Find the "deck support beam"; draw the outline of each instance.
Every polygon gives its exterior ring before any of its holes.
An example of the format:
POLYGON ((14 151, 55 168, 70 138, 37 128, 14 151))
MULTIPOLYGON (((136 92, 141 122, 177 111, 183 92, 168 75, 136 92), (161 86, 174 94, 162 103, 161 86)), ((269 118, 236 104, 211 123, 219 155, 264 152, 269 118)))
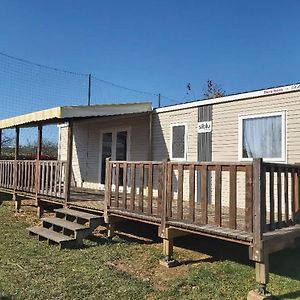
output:
POLYGON ((15 192, 13 195, 13 200, 15 203, 15 212, 18 213, 20 212, 21 206, 21 200, 20 196, 18 196, 15 192))
POLYGON ((113 223, 108 223, 107 226, 107 237, 108 239, 112 239, 115 235, 115 224, 113 223))
POLYGON ((160 264, 168 268, 174 267, 179 265, 179 263, 178 261, 174 259, 174 239, 172 238, 167 238, 169 239, 164 238, 163 241, 163 253, 165 257, 164 259, 160 260, 160 264))

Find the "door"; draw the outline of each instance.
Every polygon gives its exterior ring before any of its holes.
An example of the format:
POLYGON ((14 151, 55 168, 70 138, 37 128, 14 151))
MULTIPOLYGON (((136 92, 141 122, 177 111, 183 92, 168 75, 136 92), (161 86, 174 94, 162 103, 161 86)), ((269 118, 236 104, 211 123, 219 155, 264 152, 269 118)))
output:
MULTIPOLYGON (((101 164, 100 168, 101 172, 100 177, 100 183, 105 185, 105 181, 106 159, 111 157, 111 160, 123 161, 128 159, 128 130, 114 130, 116 131, 103 132, 101 138, 101 164)), ((123 171, 124 170, 120 169, 119 182, 120 186, 122 185, 123 171)))

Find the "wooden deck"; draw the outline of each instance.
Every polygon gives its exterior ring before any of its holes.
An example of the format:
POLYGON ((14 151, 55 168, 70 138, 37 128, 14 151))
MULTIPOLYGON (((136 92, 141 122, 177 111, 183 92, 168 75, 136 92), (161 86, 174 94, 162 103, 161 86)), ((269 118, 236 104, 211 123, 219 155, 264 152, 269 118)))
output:
POLYGON ((18 196, 33 198, 39 207, 44 202, 59 204, 83 211, 90 211, 103 216, 108 229, 108 235, 112 237, 116 223, 128 220, 153 224, 158 227, 159 236, 163 239, 166 262, 173 260, 173 240, 180 235, 195 234, 246 245, 249 247, 249 258, 255 262, 258 270, 257 279, 264 291, 268 278, 268 258, 270 253, 292 246, 295 238, 300 237, 300 165, 264 163, 260 158, 252 163, 196 163, 107 161, 106 170, 105 191, 71 188, 66 162, 57 161, 0 161, 0 191, 13 194, 18 208, 19 202, 18 196))

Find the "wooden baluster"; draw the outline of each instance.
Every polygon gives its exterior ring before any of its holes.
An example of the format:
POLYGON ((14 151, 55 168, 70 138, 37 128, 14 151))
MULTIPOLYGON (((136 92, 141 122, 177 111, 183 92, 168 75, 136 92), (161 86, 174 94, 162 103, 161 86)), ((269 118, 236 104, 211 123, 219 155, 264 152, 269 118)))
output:
POLYGON ((275 213, 274 196, 274 168, 275 167, 271 166, 270 173, 270 184, 269 188, 270 200, 270 228, 271 230, 275 230, 276 227, 275 222, 275 213))
POLYGON ((236 198, 237 190, 237 182, 236 184, 237 179, 236 166, 232 165, 234 166, 230 166, 230 195, 229 214, 229 228, 234 229, 238 228, 237 227, 237 196, 236 198))
POLYGON ((63 168, 63 163, 60 161, 58 165, 58 196, 61 197, 62 197, 62 184, 63 168))
POLYGON ((53 190, 52 195, 55 197, 57 197, 57 175, 58 163, 56 160, 53 164, 53 168, 54 168, 53 172, 54 172, 53 176, 54 176, 53 186, 53 190))
POLYGON ((133 211, 135 210, 135 177, 135 164, 133 163, 131 163, 130 183, 131 187, 130 198, 130 210, 133 211))
POLYGON ((143 164, 140 165, 140 169, 139 186, 139 192, 138 203, 138 207, 140 212, 143 212, 143 203, 144 187, 144 169, 143 164))
MULTIPOLYGON (((119 189, 120 173, 120 163, 116 163, 115 172, 115 179, 114 177, 115 185, 115 203, 116 207, 119 207, 119 189)), ((123 170, 124 172, 124 167, 123 170)), ((123 188, 124 190, 124 185, 123 188)), ((124 177, 124 174, 123 175, 124 177)))
POLYGON ((42 175, 41 190, 41 194, 45 195, 45 162, 43 161, 44 162, 40 162, 41 166, 42 175))
POLYGON ((173 198, 172 189, 172 184, 173 166, 171 163, 167 165, 167 188, 166 194, 167 200, 167 217, 172 217, 173 198))
POLYGON ((245 198, 246 196, 245 203, 245 229, 248 233, 253 231, 253 217, 252 219, 253 213, 253 170, 252 166, 246 166, 246 175, 245 173, 246 180, 245 185, 246 183, 246 193, 245 198))
POLYGON ((195 167, 192 163, 189 167, 189 219, 191 222, 195 222, 195 167))
POLYGON ((123 166, 123 177, 122 179, 123 183, 122 181, 123 186, 122 203, 122 207, 124 208, 128 205, 126 204, 127 200, 127 163, 124 163, 123 166))
POLYGON ((284 173, 284 193, 285 209, 285 222, 287 226, 289 222, 289 200, 288 183, 288 170, 289 169, 285 168, 284 173))
POLYGON ((147 208, 148 214, 152 214, 153 212, 153 170, 154 166, 151 162, 149 165, 148 180, 148 204, 147 208))
POLYGON ((183 218, 183 179, 184 181, 183 176, 184 172, 183 171, 183 166, 182 164, 178 164, 178 181, 177 185, 178 187, 177 204, 177 218, 178 220, 182 220, 183 218))
POLYGON ((203 165, 201 168, 201 199, 200 197, 201 205, 201 223, 204 224, 208 224, 208 174, 207 165, 203 165))
POLYGON ((157 208, 157 214, 161 214, 162 210, 163 191, 164 187, 164 165, 162 164, 160 164, 158 170, 158 191, 157 208))
POLYGON ((46 184, 45 182, 46 190, 46 195, 49 195, 49 181, 50 165, 48 161, 47 161, 45 165, 46 167, 46 175, 45 173, 46 179, 46 184))
POLYGON ((278 228, 282 228, 282 189, 281 174, 281 170, 278 166, 277 173, 277 203, 278 217, 278 221, 277 226, 278 228))
POLYGON ((215 168, 215 224, 219 226, 222 226, 222 201, 221 203, 222 195, 222 174, 221 165, 216 165, 215 168))

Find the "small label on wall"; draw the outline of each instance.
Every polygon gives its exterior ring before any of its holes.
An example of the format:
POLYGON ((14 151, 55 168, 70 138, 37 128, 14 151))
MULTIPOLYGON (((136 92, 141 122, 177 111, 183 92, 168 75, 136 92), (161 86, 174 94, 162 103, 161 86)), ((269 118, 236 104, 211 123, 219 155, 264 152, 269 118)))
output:
POLYGON ((198 133, 210 133, 212 130, 212 122, 210 121, 205 121, 203 122, 198 122, 198 127, 197 129, 198 133))

